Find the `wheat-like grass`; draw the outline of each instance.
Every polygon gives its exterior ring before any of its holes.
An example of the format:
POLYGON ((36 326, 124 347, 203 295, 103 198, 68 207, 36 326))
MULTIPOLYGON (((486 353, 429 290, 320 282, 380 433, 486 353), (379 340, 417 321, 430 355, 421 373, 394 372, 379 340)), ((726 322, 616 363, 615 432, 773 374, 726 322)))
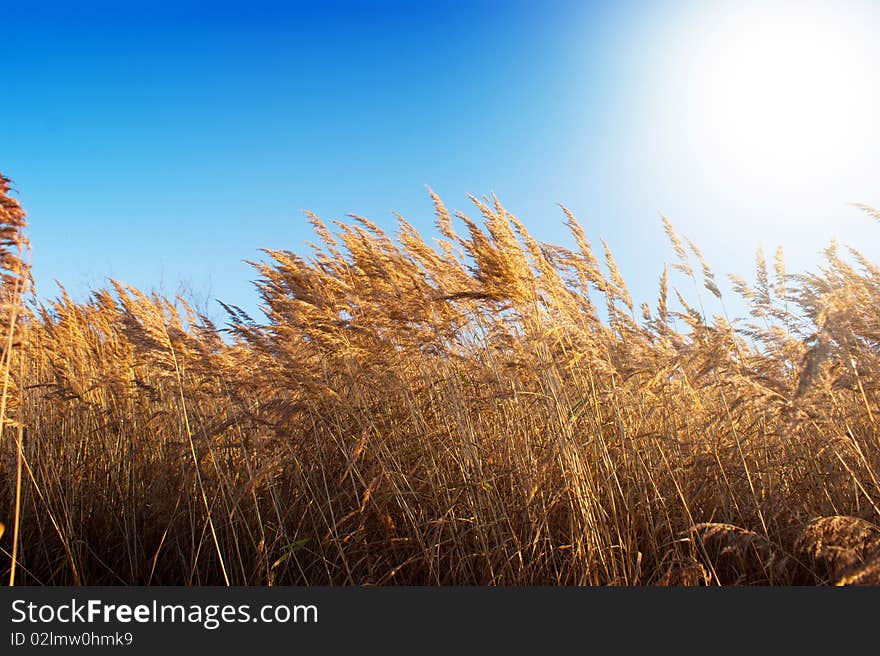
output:
POLYGON ((254 267, 265 318, 254 318, 230 305, 226 326, 218 327, 186 303, 116 283, 77 303, 63 289, 53 301, 26 300, 24 215, 3 181, 0 235, 4 323, 0 517, 9 527, 0 544, 11 581, 39 584, 552 584, 678 585, 876 582, 880 452, 876 429, 880 365, 880 270, 859 253, 830 247, 817 273, 789 273, 778 249, 771 271, 759 252, 755 283, 735 277, 734 288, 749 304, 751 324, 708 315, 699 290, 721 297, 716 277, 700 250, 662 218, 676 260, 661 273, 657 307, 642 306, 640 317, 612 251, 604 242, 600 258, 574 214, 563 208, 573 247, 540 243, 496 198, 471 199, 479 220, 449 210, 432 191, 439 237, 432 246, 401 216, 394 236, 363 217, 327 224, 309 213, 315 236, 309 255, 273 248, 254 267), (675 287, 681 274, 696 298, 675 287))

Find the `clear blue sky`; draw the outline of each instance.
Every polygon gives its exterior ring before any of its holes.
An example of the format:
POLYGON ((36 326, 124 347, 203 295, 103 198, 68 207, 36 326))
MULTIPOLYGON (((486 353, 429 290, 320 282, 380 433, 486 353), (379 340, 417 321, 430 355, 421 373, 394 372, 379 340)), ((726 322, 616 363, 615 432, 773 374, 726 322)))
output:
POLYGON ((495 194, 544 241, 566 241, 559 201, 574 209, 593 239, 607 238, 639 300, 653 299, 662 263, 671 258, 656 212, 662 211, 705 252, 718 271, 750 275, 755 247, 785 245, 794 266, 808 266, 833 234, 878 256, 880 228, 846 205, 850 201, 880 204, 880 111, 872 63, 880 62, 878 13, 871 3, 781 3, 773 14, 765 3, 719 2, 315 2, 307 3, 17 2, 2 1, 3 94, 0 103, 0 171, 13 179, 30 218, 35 277, 41 295, 52 295, 56 278, 80 299, 110 278, 174 293, 182 282, 201 298, 217 298, 254 310, 253 272, 242 260, 260 258, 259 247, 300 249, 311 236, 299 210, 308 209, 329 220, 357 212, 392 230, 397 210, 428 236, 433 236, 431 204, 423 185, 431 185, 451 207, 471 212, 464 194, 495 194))

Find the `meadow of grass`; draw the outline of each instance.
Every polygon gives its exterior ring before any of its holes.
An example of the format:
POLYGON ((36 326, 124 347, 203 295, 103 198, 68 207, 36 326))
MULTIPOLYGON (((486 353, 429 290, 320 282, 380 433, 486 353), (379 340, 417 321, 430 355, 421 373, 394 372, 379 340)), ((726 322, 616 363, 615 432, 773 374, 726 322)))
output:
POLYGON ((451 215, 434 195, 439 238, 430 245, 402 218, 393 237, 359 216, 330 228, 310 214, 316 241, 308 255, 268 249, 267 262, 253 264, 266 319, 257 320, 230 306, 225 326, 217 326, 186 303, 116 283, 77 303, 67 294, 39 303, 32 293, 24 212, 0 177, 0 233, 3 324, 0 487, 0 573, 15 584, 284 585, 418 584, 425 585, 675 585, 880 583, 880 405, 880 269, 855 251, 830 245, 816 273, 788 273, 780 250, 769 264, 759 253, 754 282, 733 278, 733 287, 748 303, 750 316, 737 322, 704 313, 702 299, 724 298, 700 251, 665 222, 673 264, 659 276, 657 304, 635 307, 608 246, 595 250, 576 218, 563 209, 576 248, 540 243, 495 199, 472 199, 480 220, 451 215))

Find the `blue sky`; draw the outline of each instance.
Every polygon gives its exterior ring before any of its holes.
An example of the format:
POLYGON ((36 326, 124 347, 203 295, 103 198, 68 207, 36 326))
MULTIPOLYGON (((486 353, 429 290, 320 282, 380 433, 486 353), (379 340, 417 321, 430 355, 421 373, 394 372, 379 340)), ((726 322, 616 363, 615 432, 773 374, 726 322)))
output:
POLYGON ((769 3, 653 2, 436 2, 192 3, 13 3, 0 0, 3 11, 0 171, 12 179, 29 214, 38 292, 52 296, 57 278, 79 299, 110 277, 173 294, 182 283, 199 299, 217 298, 255 310, 254 273, 242 260, 260 258, 259 247, 300 249, 311 236, 300 210, 310 209, 329 221, 356 212, 391 230, 397 210, 426 235, 434 235, 428 184, 452 207, 470 212, 465 194, 496 194, 541 240, 567 242, 559 202, 575 211, 595 242, 606 237, 638 299, 653 299, 662 263, 672 259, 656 212, 662 211, 701 247, 720 273, 751 274, 754 249, 783 244, 795 268, 810 266, 833 234, 877 257, 880 229, 845 203, 880 201, 880 142, 879 105, 870 63, 880 59, 874 38, 880 25, 873 3, 769 3))

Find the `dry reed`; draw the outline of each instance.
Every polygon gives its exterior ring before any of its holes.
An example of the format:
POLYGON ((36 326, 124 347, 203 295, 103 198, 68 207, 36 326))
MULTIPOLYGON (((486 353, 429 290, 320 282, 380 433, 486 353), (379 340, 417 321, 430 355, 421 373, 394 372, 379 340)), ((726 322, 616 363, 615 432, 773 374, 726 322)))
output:
MULTIPOLYGON (((228 325, 220 329, 185 303, 117 284, 77 303, 63 291, 54 301, 24 303, 23 214, 4 183, 1 193, 4 326, 0 517, 15 530, 0 537, 5 568, 18 584, 332 584, 769 585, 877 582, 880 448, 876 427, 880 359, 880 270, 857 252, 847 259, 832 245, 818 273, 789 274, 778 250, 771 275, 760 253, 755 284, 736 278, 733 286, 748 302, 754 324, 707 316, 699 299, 690 304, 664 268, 657 307, 642 306, 640 317, 608 245, 599 258, 573 214, 563 207, 574 248, 539 243, 495 198, 472 199, 481 219, 451 214, 432 191, 440 237, 432 248, 404 219, 394 237, 360 216, 331 228, 309 214, 317 240, 308 256, 284 250, 265 251, 269 261, 255 264, 265 320, 228 306, 228 325)), ((721 298, 715 275, 697 248, 663 218, 677 260, 671 268, 721 298)))

